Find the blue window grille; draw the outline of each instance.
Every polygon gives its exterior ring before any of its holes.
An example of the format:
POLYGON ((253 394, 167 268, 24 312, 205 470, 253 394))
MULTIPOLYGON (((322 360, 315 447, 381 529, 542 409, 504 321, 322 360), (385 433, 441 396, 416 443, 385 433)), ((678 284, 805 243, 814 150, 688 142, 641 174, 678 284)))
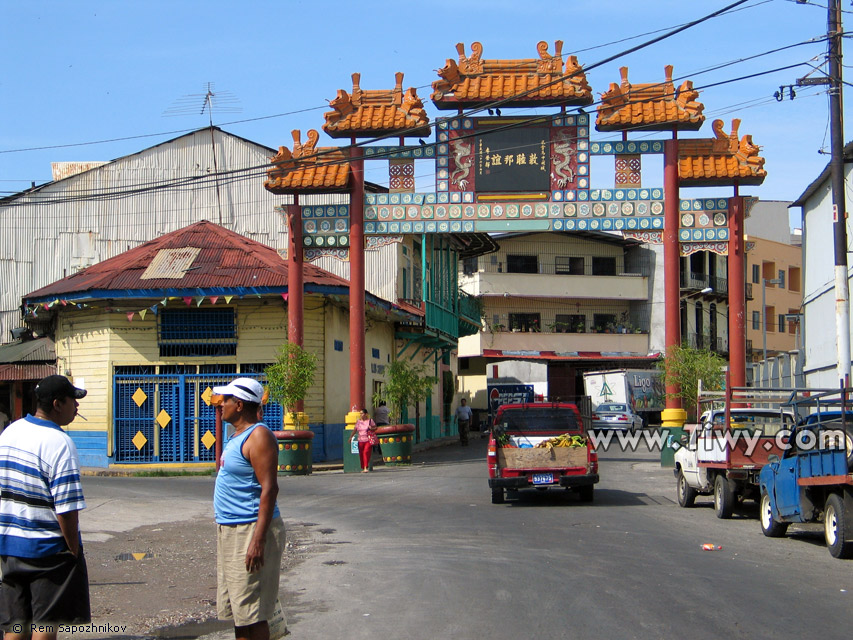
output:
POLYGON ((161 357, 219 357, 236 355, 237 339, 236 315, 233 308, 214 309, 162 310, 158 315, 158 344, 161 357))

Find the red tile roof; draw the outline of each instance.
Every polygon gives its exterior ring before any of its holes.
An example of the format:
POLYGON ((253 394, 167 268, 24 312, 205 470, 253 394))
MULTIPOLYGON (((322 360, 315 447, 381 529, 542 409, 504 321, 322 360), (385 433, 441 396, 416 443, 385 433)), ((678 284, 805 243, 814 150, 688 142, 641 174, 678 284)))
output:
POLYGON ((760 148, 752 142, 752 135, 738 136, 739 119, 733 119, 731 135, 724 132, 724 122, 718 119, 711 124, 716 137, 709 139, 679 139, 679 183, 683 186, 729 186, 735 183, 742 185, 762 185, 767 173, 763 167, 765 159, 758 155, 760 148))
POLYGON ((697 101, 698 91, 694 90, 692 81, 685 81, 675 90, 672 78, 673 65, 665 66, 666 77, 664 83, 631 84, 628 80, 628 67, 620 67, 621 84, 611 83, 610 88, 602 95, 595 127, 599 131, 620 131, 640 128, 644 130, 698 130, 705 121, 703 113, 704 105, 697 101))
POLYGON ((432 83, 434 91, 431 98, 438 109, 457 109, 484 106, 497 101, 501 101, 500 107, 520 107, 548 105, 587 105, 593 103, 592 91, 575 55, 567 57, 564 69, 562 59, 562 41, 555 42, 555 55, 548 54, 548 44, 542 40, 537 46, 539 59, 493 60, 481 60, 483 45, 478 42, 471 43, 472 55, 466 57, 464 43, 458 43, 456 47, 459 55, 459 63, 450 58, 438 73, 441 79, 432 83))
POLYGON ((279 194, 298 193, 326 193, 330 191, 348 190, 351 173, 347 152, 336 147, 315 147, 320 134, 314 129, 308 131, 308 140, 303 145, 300 130, 293 130, 292 135, 294 142, 293 151, 283 146, 279 148, 279 153, 270 160, 274 166, 267 171, 268 177, 264 184, 265 188, 271 192, 279 194))
MULTIPOLYGON (((83 293, 91 291, 140 291, 139 297, 146 297, 143 291, 155 297, 158 291, 169 289, 217 288, 232 290, 244 288, 287 287, 288 265, 274 249, 207 221, 201 221, 148 242, 28 294, 26 298, 31 299, 83 293), (158 264, 151 268, 152 262, 159 257, 158 264)), ((315 266, 304 264, 304 283, 310 285, 348 288, 348 281, 315 266)))
POLYGON ((430 135, 429 119, 415 88, 409 88, 404 92, 402 86, 404 75, 399 71, 395 76, 396 83, 394 90, 361 90, 360 85, 360 73, 352 74, 353 85, 351 95, 344 90, 338 90, 337 95, 329 104, 334 110, 324 114, 326 122, 323 126, 324 131, 333 138, 370 137, 389 135, 396 135, 410 137, 420 137, 430 135))

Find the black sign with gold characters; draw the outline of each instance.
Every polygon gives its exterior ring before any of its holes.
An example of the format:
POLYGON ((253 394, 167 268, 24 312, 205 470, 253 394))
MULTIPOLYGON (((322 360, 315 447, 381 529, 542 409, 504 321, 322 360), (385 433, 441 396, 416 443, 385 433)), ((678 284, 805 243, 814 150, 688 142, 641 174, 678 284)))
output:
POLYGON ((475 185, 477 193, 490 192, 550 192, 549 171, 550 131, 548 127, 521 127, 479 132, 476 138, 476 170, 475 185))

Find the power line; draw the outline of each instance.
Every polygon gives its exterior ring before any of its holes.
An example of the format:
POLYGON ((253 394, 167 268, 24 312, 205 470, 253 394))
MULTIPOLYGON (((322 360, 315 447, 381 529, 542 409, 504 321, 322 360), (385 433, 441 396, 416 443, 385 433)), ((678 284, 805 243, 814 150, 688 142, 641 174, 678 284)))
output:
MULTIPOLYGON (((609 57, 589 67, 584 67, 584 71, 600 66, 617 58, 624 56, 661 41, 708 20, 724 14, 754 8, 771 0, 764 0, 753 6, 734 9, 750 0, 739 0, 723 8, 699 19, 668 28, 663 35, 609 57)), ((187 133, 197 130, 192 128, 155 133, 105 139, 94 141, 12 149, 0 150, 0 154, 35 151, 96 145, 152 137, 187 133)), ((278 114, 218 123, 217 126, 226 126, 282 117, 329 108, 327 104, 278 114)), ((578 50, 574 53, 587 51, 609 46, 655 33, 659 33, 666 29, 660 29, 588 48, 578 50)), ((554 82, 560 82, 570 77, 564 76, 554 82)), ((417 88, 424 88, 432 85, 424 85, 417 88)))

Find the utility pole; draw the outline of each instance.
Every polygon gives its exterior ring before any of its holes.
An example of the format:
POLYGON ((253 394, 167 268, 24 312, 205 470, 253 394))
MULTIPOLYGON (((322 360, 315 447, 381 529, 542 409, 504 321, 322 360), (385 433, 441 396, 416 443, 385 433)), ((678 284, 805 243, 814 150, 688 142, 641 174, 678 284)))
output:
POLYGON ((846 231, 847 217, 845 199, 844 154, 844 141, 842 107, 842 35, 841 12, 838 0, 828 0, 829 76, 830 86, 831 184, 833 209, 834 265, 836 304, 837 362, 837 371, 840 384, 845 387, 850 383, 851 360, 848 275, 847 262, 847 235, 846 231))

